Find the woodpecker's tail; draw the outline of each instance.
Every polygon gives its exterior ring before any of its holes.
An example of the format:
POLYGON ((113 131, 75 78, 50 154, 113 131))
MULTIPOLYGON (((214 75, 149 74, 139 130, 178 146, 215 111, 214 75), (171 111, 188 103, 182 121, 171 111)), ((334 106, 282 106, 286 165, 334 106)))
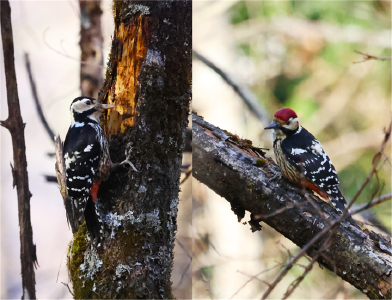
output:
POLYGON ((81 224, 84 220, 83 215, 80 215, 80 212, 77 206, 76 206, 78 202, 75 202, 72 198, 68 196, 65 201, 66 212, 68 223, 72 230, 73 234, 75 234, 78 230, 81 224))
MULTIPOLYGON (((331 201, 333 205, 340 215, 342 214, 346 207, 345 206, 341 201, 335 199, 331 199, 331 201)), ((352 225, 358 229, 362 229, 360 227, 351 216, 350 216, 346 218, 346 222, 347 221, 352 225)))
POLYGON ((86 206, 84 213, 85 218, 86 222, 86 225, 91 237, 91 239, 95 244, 99 246, 103 239, 103 223, 94 203, 91 197, 89 197, 86 206))

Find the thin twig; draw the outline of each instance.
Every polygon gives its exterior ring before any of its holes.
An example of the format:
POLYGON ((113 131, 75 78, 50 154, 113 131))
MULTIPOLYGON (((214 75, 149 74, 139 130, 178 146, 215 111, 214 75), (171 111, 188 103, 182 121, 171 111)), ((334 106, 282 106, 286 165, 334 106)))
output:
POLYGON ((254 279, 258 280, 264 283, 268 286, 270 284, 264 281, 259 279, 258 276, 269 271, 281 266, 281 264, 278 264, 268 269, 264 270, 260 272, 255 275, 249 275, 244 273, 240 271, 237 271, 237 272, 246 276, 250 277, 249 280, 244 283, 230 298, 231 299, 232 299, 249 283, 254 279))
POLYGON ((305 269, 304 273, 294 281, 291 284, 284 295, 282 299, 287 299, 292 293, 299 285, 303 280, 306 276, 311 270, 313 266, 313 265, 317 260, 319 256, 320 255, 315 255, 311 261, 305 269))
POLYGON ((192 173, 192 166, 189 166, 186 172, 185 173, 185 177, 180 181, 180 185, 184 183, 190 176, 192 173))
POLYGON ((25 53, 25 63, 27 71, 29 78, 31 88, 33 97, 39 117, 47 132, 52 142, 54 137, 54 133, 50 127, 43 113, 36 89, 35 81, 33 77, 30 64, 29 55, 28 53, 25 53))
POLYGON ((349 215, 353 215, 370 208, 392 199, 392 193, 390 193, 385 195, 384 195, 372 200, 372 201, 369 202, 356 209, 351 211, 349 214, 349 215))
POLYGON ((353 51, 359 54, 363 55, 363 60, 361 61, 352 62, 355 63, 353 64, 360 63, 370 60, 379 60, 383 61, 388 60, 392 60, 392 58, 391 56, 381 57, 376 56, 364 53, 357 50, 355 50, 353 51))
POLYGON ((43 39, 46 46, 53 51, 62 56, 78 62, 82 64, 82 65, 86 65, 98 68, 103 68, 103 66, 99 66, 98 64, 93 64, 88 62, 82 61, 79 59, 71 56, 67 54, 63 53, 60 51, 52 47, 46 40, 46 34, 49 28, 48 28, 44 30, 44 35, 43 39))
POLYGON ((213 63, 195 50, 192 50, 193 55, 207 66, 217 73, 227 84, 231 86, 244 102, 250 111, 259 119, 262 124, 267 124, 269 118, 268 114, 256 97, 251 91, 244 87, 238 84, 227 74, 213 63))

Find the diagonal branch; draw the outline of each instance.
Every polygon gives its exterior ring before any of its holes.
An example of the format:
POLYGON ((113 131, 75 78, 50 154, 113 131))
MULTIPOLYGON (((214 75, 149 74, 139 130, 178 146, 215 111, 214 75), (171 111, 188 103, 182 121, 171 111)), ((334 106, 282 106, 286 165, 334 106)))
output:
POLYGON ((233 88, 235 92, 236 92, 246 105, 250 111, 252 113, 259 119, 262 124, 267 125, 269 117, 267 112, 254 94, 249 90, 243 86, 241 86, 237 83, 227 74, 221 69, 205 57, 196 51, 192 49, 193 56, 197 58, 207 66, 217 73, 227 84, 233 88))
MULTIPOLYGON (((230 202, 233 210, 241 221, 247 209, 251 214, 251 225, 255 226, 254 221, 254 215, 261 216, 269 215, 280 209, 288 206, 292 207, 262 220, 302 248, 301 253, 312 256, 317 255, 321 249, 325 249, 317 260, 322 265, 331 270, 336 269, 336 274, 346 281, 350 283, 371 298, 391 298, 392 256, 388 250, 388 246, 382 237, 373 233, 365 232, 356 229, 343 220, 348 214, 339 216, 333 208, 310 193, 305 193, 277 176, 278 167, 269 159, 264 156, 259 157, 252 155, 245 146, 239 147, 232 141, 235 137, 206 122, 199 116, 193 114, 193 176, 230 202), (300 205, 296 204, 306 202, 308 197, 312 198, 313 202, 319 206, 317 210, 310 202, 300 205), (319 211, 330 220, 330 224, 320 216, 319 211), (331 240, 326 243, 330 235, 331 240)), ((291 262, 296 263, 294 258, 291 262)))
POLYGON ((37 91, 34 79, 32 74, 29 57, 28 53, 25 53, 25 63, 28 75, 33 96, 37 111, 41 121, 47 132, 51 140, 53 141, 54 135, 54 134, 47 121, 43 113, 41 105, 39 100, 37 91))
POLYGON ((11 20, 11 10, 9 1, 3 0, 1 3, 1 31, 4 59, 4 64, 6 84, 8 108, 8 118, 0 123, 4 127, 10 131, 12 141, 14 168, 11 164, 14 185, 17 189, 21 252, 20 254, 21 260, 21 269, 23 294, 21 299, 36 299, 35 284, 35 273, 34 268, 37 263, 36 247, 33 243, 33 235, 30 216, 30 199, 32 195, 29 190, 26 155, 26 150, 24 132, 25 125, 22 118, 20 109, 14 61, 14 50, 11 20))

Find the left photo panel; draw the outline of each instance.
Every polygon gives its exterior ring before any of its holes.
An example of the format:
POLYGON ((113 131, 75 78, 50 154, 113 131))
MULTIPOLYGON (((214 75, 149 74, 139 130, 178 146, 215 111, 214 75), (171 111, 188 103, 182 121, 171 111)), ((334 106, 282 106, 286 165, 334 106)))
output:
POLYGON ((53 2, 1 1, 1 126, 1 259, 0 294, 3 299, 28 298, 55 299, 92 299, 115 298, 129 299, 192 298, 192 187, 190 178, 192 171, 192 135, 190 117, 192 94, 192 1, 59 1, 53 2))

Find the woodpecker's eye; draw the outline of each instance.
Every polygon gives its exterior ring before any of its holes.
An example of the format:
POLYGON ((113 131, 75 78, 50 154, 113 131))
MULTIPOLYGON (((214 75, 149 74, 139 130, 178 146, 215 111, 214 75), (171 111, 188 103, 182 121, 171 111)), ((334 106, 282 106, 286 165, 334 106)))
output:
POLYGON ((89 100, 85 102, 87 105, 91 105, 91 101, 89 100))

